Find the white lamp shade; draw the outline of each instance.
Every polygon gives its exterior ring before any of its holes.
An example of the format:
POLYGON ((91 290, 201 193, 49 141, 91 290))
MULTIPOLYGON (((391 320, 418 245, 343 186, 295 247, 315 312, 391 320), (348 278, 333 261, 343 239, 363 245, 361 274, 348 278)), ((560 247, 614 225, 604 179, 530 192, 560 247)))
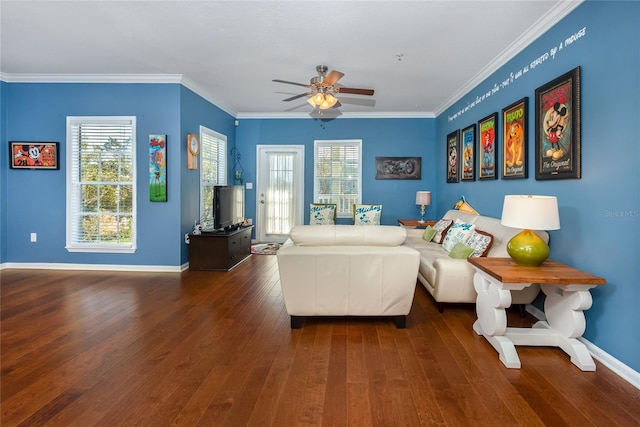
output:
POLYGON ((429 191, 418 191, 416 194, 416 204, 419 205, 430 205, 431 203, 431 192, 429 191))
POLYGON ((506 195, 504 199, 501 222, 502 225, 515 228, 535 230, 553 230, 560 229, 559 215, 556 196, 522 195, 506 195))

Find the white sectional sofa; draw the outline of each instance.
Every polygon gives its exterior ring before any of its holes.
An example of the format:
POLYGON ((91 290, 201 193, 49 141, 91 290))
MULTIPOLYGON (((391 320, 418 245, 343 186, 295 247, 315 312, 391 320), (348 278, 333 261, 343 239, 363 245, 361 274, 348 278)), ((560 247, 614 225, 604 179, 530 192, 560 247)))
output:
MULTIPOLYGON (((466 259, 453 259, 441 244, 425 241, 422 237, 425 229, 407 229, 408 235, 404 245, 420 251, 420 263, 418 275, 418 279, 439 305, 440 313, 443 309, 443 303, 475 303, 477 295, 473 284, 474 269, 466 259)), ((492 235, 493 239, 486 256, 491 257, 508 257, 506 246, 509 240, 522 230, 503 226, 499 219, 462 212, 458 210, 449 210, 442 219, 461 221, 475 225, 475 230, 479 230, 492 235)), ((527 304, 532 302, 540 291, 539 285, 534 285, 520 291, 512 291, 512 304, 527 304)), ((548 234, 543 231, 537 232, 548 243, 548 234)))
POLYGON ((414 295, 420 257, 418 251, 404 244, 407 232, 404 228, 396 226, 372 225, 297 225, 291 230, 289 239, 278 249, 277 258, 280 278, 286 309, 291 318, 291 328, 301 328, 306 316, 393 316, 397 327, 402 328, 406 326, 406 316, 410 311, 414 295))

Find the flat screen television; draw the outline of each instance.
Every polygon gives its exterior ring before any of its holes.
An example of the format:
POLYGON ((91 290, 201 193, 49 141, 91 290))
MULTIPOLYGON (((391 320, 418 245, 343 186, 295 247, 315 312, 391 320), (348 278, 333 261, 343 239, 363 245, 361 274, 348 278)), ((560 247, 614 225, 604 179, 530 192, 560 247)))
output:
POLYGON ((236 186, 230 185, 228 186, 214 186, 213 208, 214 226, 214 230, 232 230, 238 228, 244 221, 245 217, 244 186, 236 186))

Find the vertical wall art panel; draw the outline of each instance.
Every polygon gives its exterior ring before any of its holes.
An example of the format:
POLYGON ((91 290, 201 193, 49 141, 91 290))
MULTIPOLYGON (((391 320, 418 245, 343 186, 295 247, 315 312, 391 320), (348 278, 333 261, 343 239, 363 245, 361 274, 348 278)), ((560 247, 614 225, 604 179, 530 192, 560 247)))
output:
POLYGON ((149 135, 149 187, 150 201, 155 202, 167 202, 167 196, 166 149, 166 135, 149 135))

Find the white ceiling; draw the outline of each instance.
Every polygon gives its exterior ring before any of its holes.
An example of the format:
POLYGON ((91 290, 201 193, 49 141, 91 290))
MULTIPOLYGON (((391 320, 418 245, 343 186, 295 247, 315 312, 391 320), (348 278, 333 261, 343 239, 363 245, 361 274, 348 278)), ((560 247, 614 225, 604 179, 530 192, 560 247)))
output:
POLYGON ((62 82, 180 82, 236 117, 307 117, 312 108, 302 98, 287 103, 281 100, 306 91, 301 87, 271 82, 280 79, 307 84, 316 73, 315 66, 321 63, 346 74, 340 81, 343 86, 375 89, 375 96, 342 95, 340 111, 345 116, 374 116, 435 117, 580 4, 581 0, 467 1, 117 1, 52 1, 0 0, 0 77, 7 82, 29 81, 62 82))

